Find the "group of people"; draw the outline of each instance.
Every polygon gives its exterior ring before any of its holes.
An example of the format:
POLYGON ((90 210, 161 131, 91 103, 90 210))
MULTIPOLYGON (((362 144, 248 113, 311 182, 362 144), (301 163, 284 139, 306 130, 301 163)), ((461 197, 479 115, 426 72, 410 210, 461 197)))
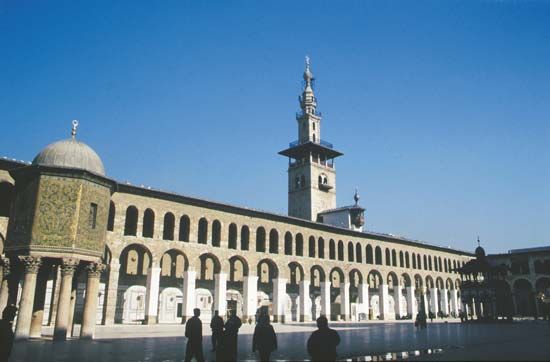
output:
POLYGON ((415 327, 418 329, 423 329, 427 327, 427 318, 426 313, 422 310, 417 313, 415 323, 415 327))
MULTIPOLYGON (((215 353, 216 361, 237 361, 238 345, 238 331, 242 324, 240 319, 232 309, 230 315, 225 323, 216 310, 210 324, 212 332, 212 349, 215 353)), ((340 338, 337 332, 328 326, 328 319, 324 316, 320 316, 317 320, 318 330, 314 331, 307 342, 307 350, 313 361, 335 361, 337 356, 336 349, 340 342, 340 338)), ((270 322, 269 314, 261 313, 258 317, 252 340, 252 351, 257 352, 261 361, 269 361, 271 353, 278 349, 276 332, 270 322)), ((186 322, 185 335, 188 339, 186 348, 185 361, 190 361, 194 358, 199 362, 204 361, 202 341, 202 323, 200 319, 200 309, 195 308, 193 317, 186 322)))

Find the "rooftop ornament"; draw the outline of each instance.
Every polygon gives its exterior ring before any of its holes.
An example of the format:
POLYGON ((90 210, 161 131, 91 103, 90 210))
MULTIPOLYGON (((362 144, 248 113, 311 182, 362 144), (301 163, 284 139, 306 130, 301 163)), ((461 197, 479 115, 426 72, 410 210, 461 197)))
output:
POLYGON ((72 123, 72 128, 71 135, 73 140, 75 139, 77 131, 77 128, 79 124, 78 120, 73 120, 72 123))

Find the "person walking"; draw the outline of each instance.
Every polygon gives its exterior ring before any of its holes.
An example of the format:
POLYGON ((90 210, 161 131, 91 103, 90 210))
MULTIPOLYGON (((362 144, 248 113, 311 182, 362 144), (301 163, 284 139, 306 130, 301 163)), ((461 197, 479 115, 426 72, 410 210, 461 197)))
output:
POLYGON ((337 353, 336 349, 340 342, 339 334, 334 330, 329 328, 327 319, 323 314, 316 320, 317 324, 318 330, 314 331, 307 341, 307 350, 313 361, 335 361, 337 357, 337 353))
POLYGON ((219 316, 219 311, 215 309, 214 314, 214 315, 211 320, 210 326, 212 331, 212 351, 216 351, 217 348, 221 341, 221 340, 223 333, 224 323, 223 319, 219 316))
POLYGON ((11 353, 12 348, 14 339, 13 325, 13 321, 15 317, 18 308, 13 305, 9 305, 4 308, 2 315, 2 319, 0 321, 0 362, 7 362, 11 353))
POLYGON ((192 311, 194 312, 194 316, 189 319, 186 323, 185 332, 185 337, 188 338, 185 355, 185 362, 190 362, 193 357, 199 362, 204 362, 203 350, 202 343, 202 323, 199 318, 200 314, 200 309, 196 308, 192 311))
POLYGON ((223 360, 232 361, 236 361, 238 352, 238 331, 242 324, 241 320, 236 314, 236 310, 230 310, 230 316, 225 324, 225 331, 223 340, 224 346, 223 360))
POLYGON ((255 328, 253 336, 252 347, 253 352, 259 351, 260 361, 269 361, 270 355, 273 351, 277 349, 277 338, 273 326, 270 324, 269 315, 261 314, 258 319, 258 323, 255 328))

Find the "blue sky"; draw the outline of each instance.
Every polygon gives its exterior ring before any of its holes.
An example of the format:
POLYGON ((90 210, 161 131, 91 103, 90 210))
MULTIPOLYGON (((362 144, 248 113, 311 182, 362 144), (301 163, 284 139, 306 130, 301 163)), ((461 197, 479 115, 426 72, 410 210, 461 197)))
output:
POLYGON ((473 250, 478 234, 488 252, 504 252, 512 248, 547 245, 550 240, 550 44, 550 1, 311 1, 242 1, 220 2, 162 1, 30 1, 0 0, 0 154, 27 161, 51 141, 68 137, 72 118, 80 120, 79 136, 102 156, 109 177, 186 194, 286 214, 287 198, 286 159, 276 154, 297 138, 296 120, 304 55, 311 55, 320 110, 323 114, 322 137, 346 154, 337 161, 338 205, 352 204, 353 189, 359 187, 368 230, 391 233, 441 245, 473 250))

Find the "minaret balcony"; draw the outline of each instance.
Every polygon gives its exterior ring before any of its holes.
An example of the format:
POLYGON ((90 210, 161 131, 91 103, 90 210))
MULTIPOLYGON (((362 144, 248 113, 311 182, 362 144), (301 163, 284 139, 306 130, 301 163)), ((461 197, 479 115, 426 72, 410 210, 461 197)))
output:
POLYGON ((308 112, 298 111, 300 112, 296 112, 296 119, 299 120, 303 118, 303 117, 308 115, 318 117, 322 117, 322 112, 315 111, 313 112, 308 112))
POLYGON ((327 184, 323 183, 319 183, 318 186, 320 190, 325 191, 329 191, 334 187, 327 184))
MULTIPOLYGON (((311 142, 313 142, 308 139, 302 141, 298 140, 289 143, 289 146, 290 148, 294 147, 311 142)), ((315 142, 327 148, 332 149, 334 148, 332 143, 329 142, 324 140, 320 140, 319 142, 315 142)))

